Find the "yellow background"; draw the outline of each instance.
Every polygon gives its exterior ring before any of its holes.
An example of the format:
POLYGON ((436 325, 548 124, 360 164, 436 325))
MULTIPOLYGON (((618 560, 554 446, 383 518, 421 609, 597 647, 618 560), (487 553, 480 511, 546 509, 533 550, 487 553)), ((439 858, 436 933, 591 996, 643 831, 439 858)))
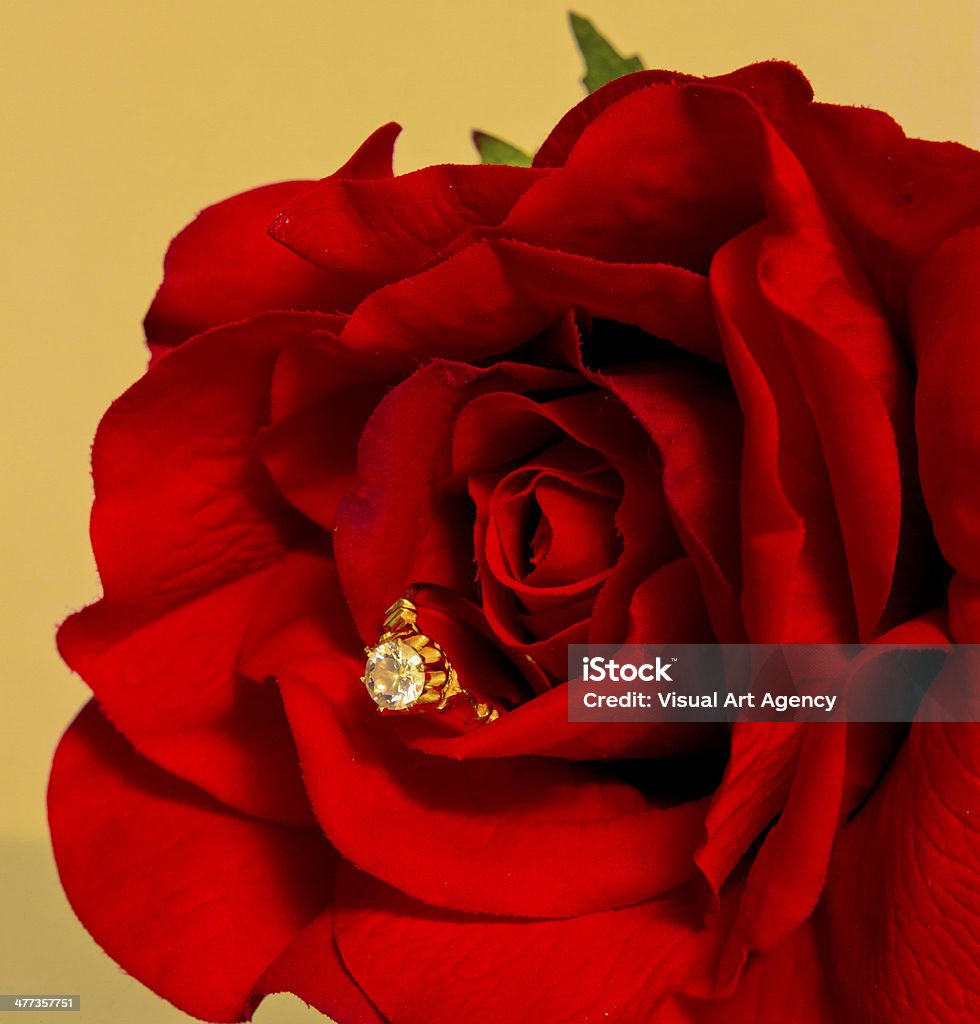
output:
MULTIPOLYGON (((60 893, 47 845, 43 796, 50 753, 87 691, 59 662, 53 646, 54 623, 98 594, 87 538, 89 444, 102 409, 144 368, 140 320, 159 280, 162 255, 169 238, 203 205, 258 183, 330 173, 372 128, 394 118, 405 126, 396 161, 400 171, 435 162, 473 160, 467 130, 482 127, 531 148, 579 95, 580 68, 559 1, 402 0, 278 0, 137 0, 5 0, 0 8, 3 244, 0 250, 0 409, 4 458, 0 503, 0 665, 3 673, 0 730, 0 992, 80 993, 84 1009, 67 1024, 168 1024, 189 1019, 124 975, 83 932, 60 893)), ((582 0, 581 9, 627 52, 640 51, 647 64, 709 75, 770 56, 791 59, 807 72, 820 99, 889 109, 911 134, 977 143, 977 6, 969 1, 808 3, 660 0, 647 3, 582 0)), ((260 1023, 321 1019, 291 997, 275 997, 259 1010, 260 1023)))

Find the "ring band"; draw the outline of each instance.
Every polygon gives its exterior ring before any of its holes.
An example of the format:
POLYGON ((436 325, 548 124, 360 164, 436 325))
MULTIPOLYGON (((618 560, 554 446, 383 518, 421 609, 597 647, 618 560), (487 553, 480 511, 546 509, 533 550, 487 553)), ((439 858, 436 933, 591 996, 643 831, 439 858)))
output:
POLYGON ((451 709, 465 709, 477 725, 499 718, 499 712, 489 704, 479 701, 461 685, 457 673, 440 644, 422 632, 417 624, 418 609, 408 595, 394 602, 385 613, 382 634, 374 646, 364 648, 367 659, 362 681, 381 713, 432 711, 441 713, 451 709))

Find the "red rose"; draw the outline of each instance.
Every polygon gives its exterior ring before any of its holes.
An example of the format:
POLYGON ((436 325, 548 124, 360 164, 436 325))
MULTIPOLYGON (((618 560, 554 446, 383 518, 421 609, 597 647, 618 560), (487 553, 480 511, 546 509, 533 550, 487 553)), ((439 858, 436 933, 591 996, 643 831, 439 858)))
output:
POLYGON ((905 736, 890 726, 568 724, 562 687, 566 644, 588 639, 757 642, 945 638, 980 643, 980 438, 976 258, 980 155, 955 144, 909 141, 884 113, 812 103, 808 84, 791 66, 764 63, 712 80, 651 71, 615 81, 566 114, 528 167, 440 166, 392 177, 393 125, 381 129, 331 178, 259 188, 207 210, 174 241, 146 324, 153 366, 106 414, 95 443, 92 534, 105 596, 63 625, 60 649, 96 694, 60 743, 50 785, 50 822, 63 884, 84 925, 123 968, 193 1016, 238 1021, 267 993, 289 989, 344 1024, 639 1022, 974 1022, 980 993, 977 726, 916 723, 905 736), (440 601, 419 592, 420 619, 451 655, 463 681, 502 709, 500 720, 461 732, 435 716, 378 716, 358 677, 387 605, 418 581, 440 586, 440 601))

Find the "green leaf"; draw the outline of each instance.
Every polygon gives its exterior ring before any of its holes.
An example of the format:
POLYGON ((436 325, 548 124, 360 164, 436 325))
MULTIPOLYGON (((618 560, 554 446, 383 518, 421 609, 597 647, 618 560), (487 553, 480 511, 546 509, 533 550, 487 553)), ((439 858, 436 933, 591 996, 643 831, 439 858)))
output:
POLYGON ((590 20, 571 11, 569 16, 576 43, 585 62, 586 73, 582 81, 588 92, 592 93, 609 82, 630 73, 643 70, 644 66, 638 55, 623 57, 602 34, 598 31, 590 20))
POLYGON ((532 163, 531 155, 517 147, 499 138, 476 129, 472 134, 473 141, 483 164, 502 164, 516 166, 529 167, 532 163))

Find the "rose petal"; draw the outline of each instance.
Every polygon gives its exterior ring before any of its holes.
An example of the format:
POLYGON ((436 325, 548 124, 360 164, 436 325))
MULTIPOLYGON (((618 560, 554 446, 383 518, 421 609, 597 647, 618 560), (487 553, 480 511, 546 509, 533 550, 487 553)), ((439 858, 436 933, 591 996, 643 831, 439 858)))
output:
POLYGON ((269 314, 207 333, 168 357, 114 402, 101 422, 92 451, 95 500, 92 516, 92 539, 107 601, 143 601, 150 608, 166 608, 277 560, 302 523, 277 493, 253 451, 255 434, 267 419, 271 376, 279 353, 288 342, 321 326, 320 315, 309 313, 269 314))
POLYGON ((896 342, 855 259, 830 221, 795 159, 772 131, 767 134, 769 173, 767 192, 772 230, 762 240, 758 267, 759 285, 778 322, 783 348, 791 356, 819 437, 838 512, 861 634, 870 637, 883 612, 893 579, 903 502, 901 474, 911 475, 914 467, 904 464, 914 447, 910 417, 912 384, 896 342))
POLYGON ((470 227, 499 225, 525 190, 549 172, 498 165, 438 165, 391 178, 363 181, 328 178, 305 191, 284 208, 272 228, 273 237, 312 263, 334 273, 355 274, 378 285, 414 274, 470 227))
POLYGON ((275 693, 250 685, 237 676, 235 660, 245 623, 270 569, 306 527, 276 493, 252 450, 254 434, 267 415, 269 382, 279 350, 290 339, 320 324, 316 314, 279 314, 216 330, 180 347, 112 405, 101 424, 92 455, 96 495, 91 531, 105 595, 102 601, 68 620, 58 637, 63 656, 92 686, 113 721, 139 749, 175 774, 196 783, 232 805, 257 815, 309 821, 294 748, 275 693))
POLYGON ((803 739, 802 727, 794 723, 756 723, 736 722, 731 729, 730 754, 724 777, 712 799, 705 823, 706 838, 696 853, 696 861, 712 891, 718 892, 741 858, 785 805, 803 739))
POLYGON ((841 812, 842 787, 844 778, 846 726, 842 723, 805 724, 790 788, 778 819, 764 839, 749 872, 721 961, 719 981, 723 988, 738 976, 749 951, 767 951, 778 946, 810 916, 820 896, 841 812))
POLYGON ((332 1019, 347 1024, 386 1024, 385 1020, 355 982, 341 959, 334 935, 335 910, 331 907, 317 918, 292 941, 262 975, 250 998, 249 1015, 265 995, 282 992, 290 992, 332 1019))
POLYGON ((968 577, 963 574, 956 574, 949 588, 949 609, 950 633, 956 642, 976 644, 980 643, 980 581, 968 577))
POLYGON ((980 787, 980 727, 975 723, 914 723, 908 738, 875 795, 846 828, 833 854, 822 921, 827 949, 847 951, 847 955, 827 958, 842 1003, 867 1024, 898 1024, 913 1020, 968 1024, 975 1020, 980 990, 980 946, 977 939, 977 923, 980 919, 980 845, 975 818, 980 787))
POLYGON ((745 420, 742 460, 741 504, 743 580, 742 605, 749 637, 754 642, 796 642, 838 640, 852 636, 855 630, 842 541, 819 445, 794 369, 784 360, 782 337, 766 305, 759 300, 755 274, 762 229, 744 233, 720 251, 712 268, 712 281, 731 372, 745 420))
POLYGON ((717 1001, 681 1000, 675 1024, 801 1024, 839 1024, 840 1018, 828 988, 825 971, 813 926, 807 921, 786 940, 766 953, 750 958, 734 992, 729 996, 717 1001))
POLYGON ((975 223, 980 211, 977 197, 980 180, 980 155, 962 144, 909 139, 891 117, 877 109, 812 103, 812 89, 803 74, 788 62, 768 61, 747 66, 728 74, 701 79, 672 71, 652 70, 618 78, 581 102, 564 116, 537 153, 533 166, 556 168, 565 164, 579 139, 606 110, 638 91, 659 87, 707 86, 743 92, 775 126, 803 165, 887 305, 892 323, 904 324, 908 284, 919 262, 933 247, 962 228, 975 223))
POLYGON ((703 805, 697 801, 662 807, 633 787, 589 768, 538 757, 458 762, 409 750, 389 726, 399 724, 377 716, 358 678, 362 664, 347 652, 336 652, 278 676, 297 742, 311 799, 326 834, 353 863, 425 902, 475 912, 550 917, 584 913, 651 897, 687 880, 693 867, 692 854, 703 820, 703 805))
POLYGON ((758 120, 749 104, 728 90, 698 85, 651 85, 623 97, 599 113, 583 131, 560 168, 533 185, 518 201, 499 233, 542 247, 622 263, 666 263, 705 273, 715 252, 723 243, 765 215, 755 160, 759 131, 758 120))
POLYGON ((916 279, 911 305, 917 376, 915 419, 921 481, 935 535, 945 558, 953 567, 973 578, 980 578, 980 474, 980 420, 975 411, 980 390, 980 361, 977 356, 980 339, 980 228, 962 232, 939 247, 916 279))
POLYGON ((541 755, 569 760, 668 759, 676 757, 697 757, 713 761, 719 749, 724 749, 724 738, 719 732, 701 724, 675 723, 572 723, 568 721, 568 700, 566 688, 558 686, 513 709, 495 723, 493 729, 480 729, 454 737, 425 738, 412 743, 417 750, 457 758, 502 758, 529 755, 541 755))
MULTIPOLYGON (((847 745, 844 788, 842 803, 844 814, 849 815, 861 807, 877 786, 903 743, 907 732, 906 726, 901 723, 850 722, 847 727, 847 745)), ((944 649, 953 642, 948 621, 948 615, 944 609, 908 621, 876 638, 876 644, 908 645, 944 649)), ((858 664, 877 660, 873 648, 858 659, 858 664)))
MULTIPOLYGON (((267 236, 269 226, 282 208, 314 184, 306 180, 264 186, 232 197, 202 211, 172 242, 164 262, 164 279, 147 314, 144 327, 149 345, 156 355, 209 328, 273 310, 350 308, 350 284, 337 276, 330 277, 267 236)), ((385 177, 391 175, 391 151, 399 126, 391 124, 376 131, 336 175, 343 177, 385 177)))
POLYGON ((677 534, 697 570, 717 638, 734 642, 743 638, 743 628, 735 597, 739 587, 741 573, 738 548, 739 532, 733 520, 739 482, 741 415, 727 382, 707 368, 679 359, 663 364, 618 366, 607 371, 588 369, 577 351, 575 357, 588 377, 617 396, 644 427, 656 445, 662 462, 663 498, 677 534))
POLYGON ((277 363, 272 382, 272 406, 269 426, 259 434, 257 450, 279 490, 295 507, 324 528, 331 530, 338 501, 356 485, 357 447, 366 422, 395 379, 386 365, 354 356, 337 341, 341 320, 336 331, 324 331, 304 336, 285 347, 277 363))
POLYGON ((793 149, 887 305, 892 322, 904 327, 909 284, 919 263, 937 245, 962 228, 975 224, 980 216, 980 153, 958 143, 927 141, 908 137, 888 114, 870 108, 814 104, 785 121, 776 116, 776 124, 793 149))
MULTIPOLYGON (((558 921, 509 921, 496 918, 470 917, 425 906, 367 876, 348 871, 342 884, 337 927, 338 944, 348 969, 393 1024, 455 1024, 460 1021, 478 1021, 482 1024, 539 1024, 541 1020, 609 1021, 613 1024, 660 1020, 654 1015, 664 994, 706 972, 717 944, 718 922, 701 931, 681 904, 664 900, 558 921)), ((608 870, 604 865, 593 865, 593 871, 608 870)))
POLYGON ((558 167, 564 164, 581 135, 604 110, 633 93, 654 86, 708 85, 744 92, 757 104, 770 112, 808 103, 812 98, 812 89, 803 74, 791 63, 780 61, 767 61, 750 65, 723 75, 703 78, 669 70, 648 70, 616 79, 587 97, 565 114, 539 149, 534 159, 534 167, 558 167))
POLYGON ((78 916, 109 955, 144 984, 191 1015, 213 1021, 244 1020, 251 989, 271 961, 320 912, 329 899, 328 882, 336 855, 318 832, 259 822, 227 811, 204 794, 143 760, 102 717, 94 702, 86 707, 63 737, 55 757, 48 793, 48 809, 54 852, 62 883, 78 916))
POLYGON ((326 180, 337 179, 374 180, 389 178, 393 176, 393 149, 402 129, 396 122, 388 122, 377 129, 369 136, 337 171, 326 180))
POLYGON ((504 476, 496 486, 489 505, 493 508, 494 529, 505 575, 517 585, 546 589, 589 578, 608 568, 618 553, 618 542, 613 529, 614 516, 621 492, 621 482, 611 470, 594 469, 590 472, 577 474, 558 468, 526 465, 504 476), (594 546, 575 535, 579 529, 595 542, 594 546))
POLYGON ((277 689, 239 677, 236 662, 246 623, 274 575, 274 567, 248 575, 162 613, 148 616, 140 610, 101 602, 76 614, 62 626, 58 638, 61 655, 87 682, 113 722, 149 758, 178 777, 193 782, 228 805, 265 819, 305 824, 313 821, 299 769, 299 761, 277 689))
POLYGON ((287 201, 310 186, 307 180, 268 185, 236 195, 202 211, 171 243, 164 264, 164 278, 143 322, 148 343, 158 355, 207 329, 275 309, 316 309, 324 291, 324 274, 268 237, 267 229, 273 218, 287 201))
POLYGON ((694 562, 687 556, 666 563, 649 576, 635 591, 629 605, 629 622, 626 643, 637 644, 665 643, 678 644, 711 642, 711 627, 694 562))
POLYGON ((353 351, 382 355, 394 365, 410 367, 418 357, 418 338, 425 338, 427 355, 470 361, 513 350, 548 328, 571 308, 584 308, 594 315, 631 323, 650 334, 718 362, 722 358, 705 278, 677 267, 657 264, 610 263, 517 242, 497 239, 472 244, 424 272, 378 290, 359 305, 340 339, 353 351))
POLYGON ((307 659, 317 660, 327 651, 338 649, 351 658, 360 652, 361 646, 338 580, 336 565, 323 543, 291 551, 269 576, 264 586, 262 599, 256 601, 240 644, 238 664, 241 671, 257 682, 275 678, 279 673, 303 664, 307 659))
MULTIPOLYGON (((740 319, 742 343, 774 386, 781 408, 777 418, 784 441, 772 438, 768 444, 819 445, 837 508, 860 632, 870 636, 883 613, 893 580, 903 504, 909 503, 901 488, 899 454, 912 451, 907 409, 910 383, 894 342, 858 264, 829 220, 797 160, 770 127, 763 125, 765 148, 760 157, 769 213, 767 223, 726 245, 715 261, 711 282, 724 329, 729 358, 745 407, 759 404, 761 382, 752 385, 744 354, 737 353, 740 319), (855 435, 875 440, 854 446, 855 435)), ((770 524, 764 531, 770 536, 780 531, 792 548, 792 508, 801 509, 803 479, 797 471, 786 485, 798 495, 790 498, 784 525, 770 524)), ((763 443, 759 408, 752 411, 747 450, 763 443)), ((831 520, 825 513, 804 514, 809 529, 831 520)), ((793 460, 812 464, 816 461, 799 452, 793 460)), ((841 601, 825 601, 825 613, 841 601)), ((790 562, 793 553, 787 549, 783 562, 790 562)), ((747 479, 753 498, 759 492, 747 479)), ((779 469, 789 478, 789 465, 779 469)), ((813 495, 827 489, 813 486, 813 495)))

